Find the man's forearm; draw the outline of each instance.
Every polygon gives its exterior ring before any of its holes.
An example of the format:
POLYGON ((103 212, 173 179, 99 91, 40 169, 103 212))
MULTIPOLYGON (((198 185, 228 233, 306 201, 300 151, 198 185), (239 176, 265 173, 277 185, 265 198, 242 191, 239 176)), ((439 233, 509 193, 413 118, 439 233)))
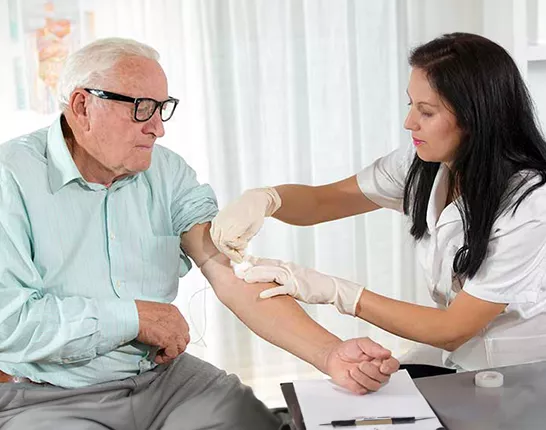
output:
POLYGON ((226 257, 222 255, 217 255, 202 267, 202 271, 213 287, 220 300, 246 325, 259 336, 312 364, 325 373, 325 364, 327 352, 331 349, 332 345, 341 342, 338 338, 313 321, 293 299, 288 297, 281 297, 265 300, 259 298, 260 292, 273 286, 272 284, 249 284, 235 277, 226 257))
POLYGON ((333 345, 342 341, 313 321, 293 299, 288 297, 281 297, 265 300, 259 298, 260 292, 273 286, 270 284, 249 284, 237 278, 234 274, 227 257, 217 251, 210 238, 209 232, 210 224, 195 225, 189 232, 182 234, 182 247, 199 266, 220 299, 244 324, 261 337, 312 364, 320 370, 325 372, 326 355, 333 345))

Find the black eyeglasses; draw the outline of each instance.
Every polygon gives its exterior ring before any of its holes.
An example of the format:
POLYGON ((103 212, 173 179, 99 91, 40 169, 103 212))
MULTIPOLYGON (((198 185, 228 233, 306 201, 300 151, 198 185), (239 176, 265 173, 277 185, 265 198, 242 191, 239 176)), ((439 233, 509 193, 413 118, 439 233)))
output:
POLYGON ((149 120, 154 114, 158 106, 160 110, 160 117, 163 122, 168 121, 172 116, 179 101, 178 99, 170 97, 168 99, 161 102, 150 98, 134 98, 107 91, 96 89, 84 88, 84 90, 93 95, 102 99, 134 103, 134 120, 138 122, 144 122, 149 120))

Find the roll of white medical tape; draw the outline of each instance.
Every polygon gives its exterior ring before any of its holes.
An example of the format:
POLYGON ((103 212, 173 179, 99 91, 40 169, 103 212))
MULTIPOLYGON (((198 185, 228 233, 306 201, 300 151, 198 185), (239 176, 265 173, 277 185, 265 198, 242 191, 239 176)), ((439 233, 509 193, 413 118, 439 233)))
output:
POLYGON ((474 378, 475 385, 479 387, 488 388, 495 388, 503 386, 504 380, 503 374, 499 372, 495 371, 484 371, 476 374, 474 378))

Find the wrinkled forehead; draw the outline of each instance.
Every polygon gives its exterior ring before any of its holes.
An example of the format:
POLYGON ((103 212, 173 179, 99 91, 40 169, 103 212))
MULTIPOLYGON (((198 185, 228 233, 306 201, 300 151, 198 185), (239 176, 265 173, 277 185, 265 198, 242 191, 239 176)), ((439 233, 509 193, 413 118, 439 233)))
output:
POLYGON ((168 86, 167 79, 163 70, 157 61, 143 57, 132 56, 121 59, 106 76, 106 80, 102 89, 118 93, 132 97, 147 97, 155 99, 159 101, 167 99, 168 95, 168 86))

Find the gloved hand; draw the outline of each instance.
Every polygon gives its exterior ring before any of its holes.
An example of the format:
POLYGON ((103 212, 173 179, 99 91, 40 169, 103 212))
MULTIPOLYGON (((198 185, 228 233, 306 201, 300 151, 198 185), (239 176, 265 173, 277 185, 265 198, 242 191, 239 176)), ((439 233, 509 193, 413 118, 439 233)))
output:
POLYGON ((327 303, 335 305, 339 312, 355 316, 356 306, 364 288, 356 283, 335 277, 326 275, 314 270, 298 266, 293 263, 285 262, 278 260, 251 257, 247 260, 253 265, 243 271, 236 271, 236 275, 250 283, 263 282, 277 282, 280 286, 263 291, 259 296, 264 299, 280 295, 289 295, 301 301, 312 304, 322 304, 327 303))
POLYGON ((239 263, 243 261, 248 243, 259 231, 263 224, 264 218, 272 215, 281 205, 281 199, 277 192, 274 188, 259 188, 245 191, 240 197, 229 204, 222 210, 217 215, 213 220, 210 232, 212 240, 217 248, 234 262, 239 263))

